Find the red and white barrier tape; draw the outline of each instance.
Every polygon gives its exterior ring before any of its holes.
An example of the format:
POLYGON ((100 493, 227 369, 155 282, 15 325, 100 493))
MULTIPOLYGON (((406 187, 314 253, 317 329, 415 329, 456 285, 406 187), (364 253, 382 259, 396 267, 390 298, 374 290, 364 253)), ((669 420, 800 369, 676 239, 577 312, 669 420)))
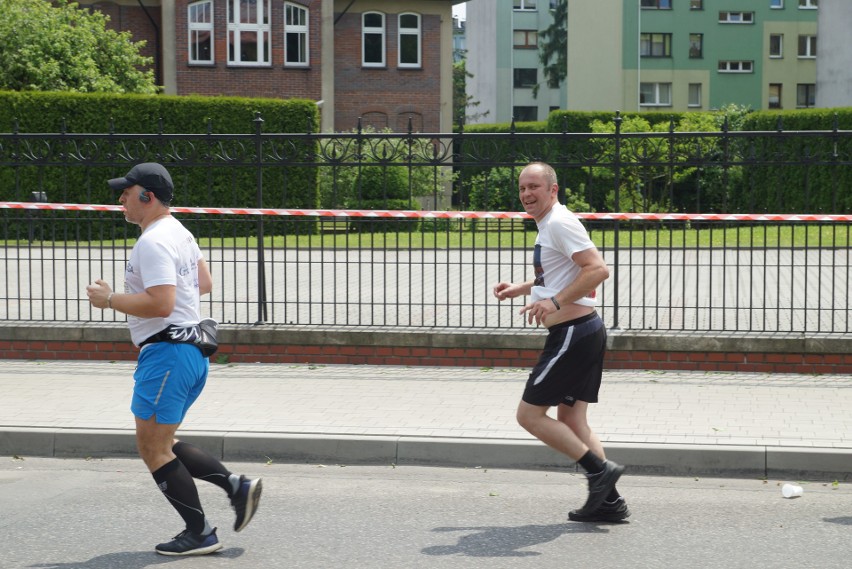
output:
MULTIPOLYGON (((188 207, 172 206, 171 211, 177 213, 190 214, 291 216, 353 218, 398 218, 421 219, 530 219, 529 215, 524 212, 433 211, 407 210, 340 210, 304 209, 235 208, 188 207)), ((606 220, 683 221, 738 221, 761 222, 852 222, 852 215, 802 214, 709 214, 665 213, 585 213, 577 212, 577 217, 588 220, 606 220)), ((0 209, 15 209, 61 211, 88 211, 123 212, 123 206, 114 205, 22 202, 0 202, 0 209)))

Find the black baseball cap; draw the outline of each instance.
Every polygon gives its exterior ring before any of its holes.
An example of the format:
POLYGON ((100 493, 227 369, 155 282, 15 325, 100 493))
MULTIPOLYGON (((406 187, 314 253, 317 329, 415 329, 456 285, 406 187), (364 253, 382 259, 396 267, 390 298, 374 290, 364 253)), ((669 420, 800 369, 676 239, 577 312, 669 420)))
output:
POLYGON ((129 187, 137 184, 143 187, 147 191, 153 192, 159 200, 167 203, 171 201, 174 193, 174 187, 172 179, 165 167, 158 163, 152 163, 148 162, 135 165, 124 177, 107 180, 108 185, 115 191, 122 191, 129 187))

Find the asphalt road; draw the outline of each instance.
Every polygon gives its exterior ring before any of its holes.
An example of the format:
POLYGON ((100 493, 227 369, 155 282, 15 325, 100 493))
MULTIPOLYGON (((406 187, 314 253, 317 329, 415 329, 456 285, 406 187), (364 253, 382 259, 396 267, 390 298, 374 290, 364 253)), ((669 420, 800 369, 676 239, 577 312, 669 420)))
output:
POLYGON ((566 521, 567 509, 580 505, 585 497, 585 480, 581 475, 550 471, 238 463, 231 465, 239 471, 264 477, 264 495, 256 518, 241 534, 231 531, 233 516, 222 491, 210 485, 200 485, 202 499, 225 547, 217 554, 194 558, 166 558, 153 553, 153 546, 182 530, 181 521, 159 493, 140 460, 76 460, 0 457, 0 567, 65 569, 141 569, 174 563, 181 568, 468 568, 563 567, 628 568, 849 568, 852 555, 852 485, 805 482, 801 498, 783 499, 778 480, 625 476, 618 485, 634 513, 627 524, 585 524, 566 521))

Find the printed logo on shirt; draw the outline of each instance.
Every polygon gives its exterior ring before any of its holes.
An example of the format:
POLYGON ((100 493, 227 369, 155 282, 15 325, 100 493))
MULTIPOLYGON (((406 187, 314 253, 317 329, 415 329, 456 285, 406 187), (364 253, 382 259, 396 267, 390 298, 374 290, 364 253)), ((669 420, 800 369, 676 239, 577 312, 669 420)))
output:
POLYGON ((545 286, 544 275, 544 271, 541 262, 541 245, 537 244, 534 247, 534 254, 533 259, 534 271, 535 279, 533 285, 536 286, 545 286))

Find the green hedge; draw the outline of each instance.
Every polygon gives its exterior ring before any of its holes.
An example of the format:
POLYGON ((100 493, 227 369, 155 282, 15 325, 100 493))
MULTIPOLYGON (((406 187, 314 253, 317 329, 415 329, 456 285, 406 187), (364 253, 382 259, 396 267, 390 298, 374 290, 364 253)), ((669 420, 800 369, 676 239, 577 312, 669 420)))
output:
POLYGON ((316 168, 285 166, 285 162, 276 163, 275 152, 311 156, 316 150, 303 142, 265 141, 262 153, 265 164, 262 169, 262 202, 258 203, 255 137, 225 142, 200 137, 192 142, 150 138, 143 140, 132 135, 145 134, 253 135, 258 124, 255 117, 262 117, 262 133, 301 133, 318 131, 319 117, 314 101, 223 97, 126 95, 26 92, 0 92, 0 132, 41 133, 69 133, 67 137, 54 140, 50 154, 40 142, 29 146, 22 139, 0 154, 0 200, 27 201, 33 191, 44 191, 51 202, 115 204, 115 197, 105 183, 107 179, 124 175, 134 162, 159 161, 169 168, 176 186, 173 205, 206 207, 316 208, 319 200, 316 168), (39 156, 35 159, 13 158, 24 154, 39 156), (113 138, 101 136, 113 132, 113 138))
MULTIPOLYGON (((773 136, 753 136, 733 137, 726 148, 719 138, 701 138, 703 168, 676 165, 669 186, 665 179, 645 188, 654 203, 644 203, 639 211, 667 210, 714 212, 844 213, 852 210, 852 169, 843 164, 852 153, 852 139, 847 136, 818 135, 808 136, 806 131, 852 130, 852 108, 752 112, 734 107, 713 114, 719 126, 729 116, 731 131, 758 132, 769 131, 773 136), (774 135, 779 130, 791 133, 788 137, 774 135)), ((602 174, 601 168, 588 167, 588 157, 606 157, 613 149, 604 142, 588 138, 593 121, 611 123, 616 115, 610 112, 553 111, 547 121, 528 123, 500 124, 465 126, 465 133, 565 133, 569 136, 543 138, 537 143, 534 137, 496 138, 476 149, 476 154, 500 157, 487 166, 461 167, 457 191, 459 201, 474 209, 518 210, 516 190, 512 187, 483 190, 477 187, 495 167, 521 164, 534 160, 544 160, 554 166, 569 200, 572 195, 584 199, 594 211, 611 209, 613 176, 602 174)), ((695 113, 649 112, 620 114, 623 119, 638 117, 648 122, 652 130, 667 131, 669 124, 695 124, 695 113)), ((668 166, 626 165, 622 171, 621 210, 629 211, 638 194, 633 187, 625 187, 631 173, 668 173, 668 166)), ((683 160, 683 152, 694 152, 698 139, 681 140, 675 148, 676 161, 683 160)), ((666 160, 669 145, 663 141, 656 145, 659 160, 666 160)), ((682 131, 691 133, 694 129, 688 126, 682 131)), ((456 149, 464 154, 465 148, 456 149)))
MULTIPOLYGON (((482 181, 490 178, 491 170, 502 165, 498 161, 507 157, 512 162, 520 164, 536 160, 547 162, 554 166, 558 176, 560 188, 565 192, 562 202, 585 206, 586 210, 601 210, 606 208, 607 196, 611 189, 611 184, 596 178, 588 169, 576 167, 588 157, 597 155, 600 151, 600 144, 585 136, 569 136, 574 133, 592 133, 591 125, 594 121, 613 122, 616 113, 603 112, 554 111, 549 116, 547 121, 515 123, 513 131, 511 123, 484 124, 467 126, 463 129, 467 133, 491 134, 528 133, 569 133, 564 137, 547 137, 537 141, 531 137, 508 138, 495 139, 481 146, 495 156, 494 165, 466 166, 460 169, 458 189, 459 201, 469 204, 470 209, 496 209, 506 211, 516 211, 519 207, 515 180, 507 187, 500 186, 486 191, 480 188, 482 181)), ((648 112, 644 113, 624 113, 621 118, 640 116, 653 125, 680 121, 681 113, 648 112)), ((477 148, 475 153, 483 156, 483 149, 477 148)), ((521 169, 515 168, 515 178, 521 169)), ((465 149, 456 149, 463 154, 465 149)))
MULTIPOLYGON (((744 169, 742 184, 732 197, 733 207, 740 209, 755 209, 761 211, 788 213, 843 213, 852 211, 852 169, 847 164, 852 152, 852 140, 847 136, 828 135, 758 139, 755 144, 742 144, 736 151, 747 159, 756 153, 769 162, 744 169), (800 164, 781 164, 797 160, 800 164)), ((805 133, 811 131, 852 130, 852 108, 808 109, 778 112, 754 112, 745 117, 743 129, 751 131, 784 131, 805 133)))
MULTIPOLYGON (((101 134, 113 132, 120 134, 253 134, 256 112, 263 118, 262 128, 264 133, 305 133, 311 128, 317 131, 318 119, 316 106, 312 101, 189 96, 185 97, 23 92, 0 92, 0 132, 12 132, 13 127, 22 133, 46 133, 101 134)), ((254 149, 250 143, 244 147, 201 144, 197 149, 197 165, 181 166, 181 161, 191 155, 187 144, 162 144, 144 156, 139 147, 130 146, 140 157, 151 158, 158 152, 177 155, 163 160, 170 169, 176 185, 175 205, 248 207, 256 205, 256 171, 253 164, 254 149), (224 166, 225 160, 202 157, 222 150, 248 158, 242 167, 224 166)), ((106 141, 97 141, 101 151, 96 157, 94 147, 85 145, 78 150, 91 162, 54 156, 53 163, 15 169, 30 188, 46 190, 51 201, 85 202, 93 200, 106 203, 115 203, 105 183, 107 178, 124 175, 132 163, 120 155, 123 147, 106 141)), ((264 207, 316 207, 318 197, 315 169, 271 166, 264 170, 264 207)), ((2 174, 5 178, 0 189, 5 200, 13 173, 4 167, 2 174)), ((312 153, 312 148, 300 148, 301 152, 312 153)))

